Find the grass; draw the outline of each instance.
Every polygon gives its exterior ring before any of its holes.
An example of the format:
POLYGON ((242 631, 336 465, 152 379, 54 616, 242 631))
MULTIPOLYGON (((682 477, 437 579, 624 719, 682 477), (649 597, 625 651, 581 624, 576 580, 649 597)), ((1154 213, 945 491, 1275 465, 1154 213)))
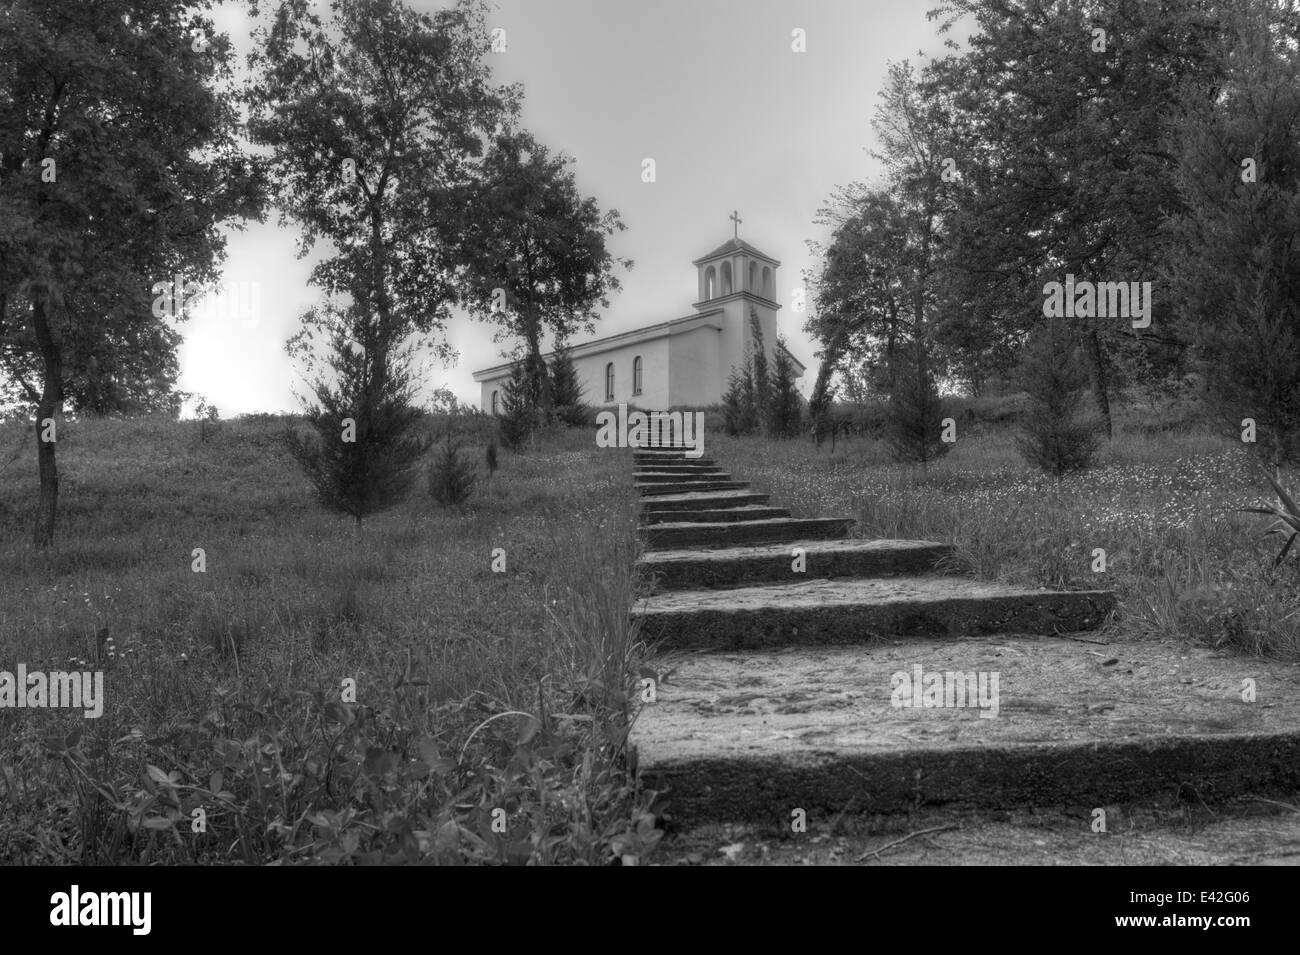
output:
MULTIPOLYGON (((635 499, 624 455, 601 455, 585 430, 548 435, 525 456, 506 454, 490 482, 482 472, 485 435, 468 435, 464 453, 481 469, 475 494, 465 506, 441 509, 423 492, 361 527, 322 512, 282 447, 278 421, 254 420, 208 425, 146 419, 69 422, 60 432, 62 503, 57 547, 39 554, 27 544, 35 492, 30 437, 22 458, 3 466, 24 437, 18 425, 0 425, 0 670, 104 669, 106 713, 95 721, 66 710, 0 709, 0 862, 131 864, 603 864, 638 861, 653 851, 659 836, 649 794, 629 783, 624 756, 642 650, 626 611, 635 598, 635 499), (505 573, 491 570, 497 548, 505 551, 505 573), (207 572, 192 570, 200 547, 207 572)), ((882 442, 859 436, 817 451, 809 440, 731 439, 709 426, 706 453, 798 515, 853 515, 861 536, 936 539, 958 545, 949 572, 1043 587, 1115 589, 1120 612, 1109 627, 1118 637, 1175 639, 1287 659, 1300 659, 1300 602, 1295 552, 1276 567, 1277 541, 1262 537, 1267 523, 1237 509, 1260 503, 1269 490, 1246 450, 1188 425, 1154 430, 1138 415, 1123 419, 1095 469, 1055 482, 1024 465, 1000 414, 962 420, 955 450, 925 472, 890 464, 882 442), (1106 570, 1095 571, 1096 549, 1105 549, 1106 570)))
MULTIPOLYGON (((601 864, 646 852, 657 838, 644 796, 628 786, 622 766, 630 674, 638 645, 625 611, 633 599, 634 497, 623 458, 598 454, 587 432, 551 435, 529 455, 502 455, 500 471, 464 507, 443 509, 421 492, 360 528, 321 511, 280 443, 278 422, 229 422, 201 437, 197 423, 148 420, 71 422, 59 432, 62 499, 57 547, 39 554, 28 545, 35 468, 21 460, 0 475, 0 669, 62 669, 75 660, 105 671, 107 706, 98 721, 56 710, 0 710, 0 861, 19 863, 559 862, 601 864), (491 571, 494 548, 505 549, 505 573, 491 571), (196 548, 202 548, 207 572, 193 572, 196 548)), ((0 453, 22 440, 17 425, 0 427, 0 453)), ((464 450, 482 469, 483 441, 464 450)))
POLYGON ((808 439, 773 443, 754 438, 729 438, 716 428, 708 434, 708 451, 743 480, 749 480, 796 516, 854 516, 860 537, 943 540, 958 545, 948 571, 1004 582, 1062 589, 1114 589, 1120 604, 1113 630, 1123 637, 1176 639, 1291 660, 1300 658, 1300 564, 1293 558, 1276 567, 1277 542, 1261 538, 1268 522, 1237 512, 1271 494, 1247 448, 1192 426, 1152 431, 1144 414, 1133 410, 1120 418, 1114 440, 1104 442, 1097 468, 1056 481, 1026 466, 1014 448, 1014 430, 998 423, 961 428, 953 451, 927 470, 891 464, 883 442, 864 438, 841 439, 832 455, 827 442, 818 452, 808 439), (1105 550, 1105 571, 1096 571, 1098 550, 1105 550))

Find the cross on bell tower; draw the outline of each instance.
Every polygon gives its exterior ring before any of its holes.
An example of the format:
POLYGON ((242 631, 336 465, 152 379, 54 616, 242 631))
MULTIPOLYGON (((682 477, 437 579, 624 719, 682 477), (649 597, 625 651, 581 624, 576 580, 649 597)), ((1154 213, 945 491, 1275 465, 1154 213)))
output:
POLYGON ((733 212, 729 218, 733 223, 733 238, 738 238, 738 225, 744 221, 738 215, 738 210, 733 210, 733 212))

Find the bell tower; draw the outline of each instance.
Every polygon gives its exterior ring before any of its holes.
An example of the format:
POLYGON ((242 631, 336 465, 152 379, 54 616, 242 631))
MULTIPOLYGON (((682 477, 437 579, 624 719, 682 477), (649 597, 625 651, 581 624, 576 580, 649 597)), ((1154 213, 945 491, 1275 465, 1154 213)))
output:
POLYGON ((728 381, 733 368, 740 368, 753 347, 750 315, 757 314, 770 367, 777 337, 777 312, 781 307, 776 300, 776 273, 781 263, 738 237, 738 227, 744 221, 733 211, 733 238, 694 262, 698 275, 698 300, 693 307, 700 312, 721 309, 724 313, 719 356, 723 381, 728 381))

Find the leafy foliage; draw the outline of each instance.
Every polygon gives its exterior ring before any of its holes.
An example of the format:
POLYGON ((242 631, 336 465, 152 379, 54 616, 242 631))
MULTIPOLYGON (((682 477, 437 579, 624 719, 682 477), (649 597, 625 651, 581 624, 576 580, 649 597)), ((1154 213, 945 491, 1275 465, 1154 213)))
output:
MULTIPOLYGON (((164 0, 89 5, 73 14, 58 0, 6 4, 0 20, 0 342, 0 366, 8 380, 0 401, 16 397, 33 408, 37 420, 56 419, 66 404, 103 413, 143 409, 173 409, 179 335, 169 320, 186 318, 183 301, 153 302, 155 284, 204 283, 215 279, 224 251, 223 224, 240 217, 260 217, 265 194, 256 163, 240 152, 238 108, 228 83, 232 77, 230 45, 203 13, 211 4, 180 5, 164 0), (196 33, 210 41, 203 52, 193 50, 196 33)), ((41 492, 33 531, 36 545, 53 543, 59 484, 54 441, 36 443, 41 492)))
POLYGON ((1170 274, 1191 327, 1189 331, 1211 410, 1226 433, 1239 439, 1244 418, 1257 422, 1255 449, 1275 470, 1284 462, 1300 460, 1300 123, 1300 52, 1276 36, 1265 6, 1236 12, 1223 41, 1227 50, 1217 96, 1211 99, 1194 87, 1185 91, 1169 136, 1169 148, 1178 158, 1176 181, 1183 207, 1168 225, 1176 244, 1170 263, 1170 274))
POLYGON ((602 213, 594 199, 581 196, 568 156, 556 155, 527 133, 510 127, 494 136, 482 163, 482 178, 465 189, 475 211, 461 241, 457 273, 464 286, 463 302, 473 314, 500 326, 506 334, 522 339, 526 369, 546 418, 551 416, 552 400, 572 417, 577 395, 567 393, 568 404, 550 395, 541 348, 543 333, 549 329, 560 342, 577 329, 593 330, 597 305, 608 307, 607 293, 619 288, 617 269, 632 264, 609 253, 605 239, 625 228, 615 209, 602 213))

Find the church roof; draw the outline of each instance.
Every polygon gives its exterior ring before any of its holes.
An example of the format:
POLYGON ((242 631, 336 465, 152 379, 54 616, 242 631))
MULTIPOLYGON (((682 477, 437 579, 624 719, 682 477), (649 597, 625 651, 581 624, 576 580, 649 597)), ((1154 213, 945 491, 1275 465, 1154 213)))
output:
POLYGON ((694 261, 692 265, 698 265, 705 261, 735 252, 744 252, 779 266, 779 262, 743 240, 733 238, 728 240, 711 252, 694 261))

